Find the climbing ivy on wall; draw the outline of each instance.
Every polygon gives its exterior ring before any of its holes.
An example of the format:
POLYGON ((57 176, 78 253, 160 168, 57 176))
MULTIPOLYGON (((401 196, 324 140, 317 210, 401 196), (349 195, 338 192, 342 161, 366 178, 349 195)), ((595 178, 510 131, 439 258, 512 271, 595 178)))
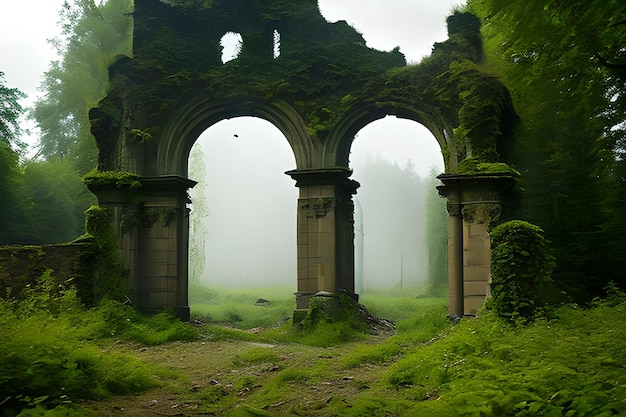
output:
POLYGON ((75 283, 81 297, 81 301, 87 305, 94 305, 103 299, 121 300, 126 292, 126 278, 118 252, 117 238, 112 221, 112 213, 109 209, 93 206, 86 211, 85 230, 87 235, 94 238, 95 243, 90 250, 83 250, 77 261, 77 277, 75 283))
POLYGON ((547 290, 551 284, 551 274, 554 267, 554 258, 550 251, 548 242, 544 237, 544 232, 540 227, 520 220, 512 220, 498 226, 491 231, 492 258, 491 267, 492 278, 491 289, 493 297, 491 304, 498 315, 512 321, 532 319, 539 311, 546 302, 547 290))

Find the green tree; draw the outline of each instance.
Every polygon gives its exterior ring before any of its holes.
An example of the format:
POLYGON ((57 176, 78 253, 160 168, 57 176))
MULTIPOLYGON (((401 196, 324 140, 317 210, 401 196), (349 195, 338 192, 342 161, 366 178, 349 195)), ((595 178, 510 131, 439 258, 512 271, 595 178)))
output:
POLYGON ((541 226, 554 247, 558 265, 553 278, 581 300, 597 294, 609 279, 616 279, 615 272, 624 280, 624 267, 618 268, 608 258, 615 248, 626 243, 623 237, 613 242, 607 233, 611 225, 611 218, 625 208, 623 199, 609 204, 606 191, 614 188, 620 179, 615 176, 617 160, 614 156, 623 150, 625 102, 624 97, 624 68, 620 64, 626 57, 626 4, 618 0, 565 1, 559 0, 516 2, 496 0, 468 0, 468 8, 483 20, 482 31, 488 65, 510 89, 515 107, 521 119, 516 135, 512 160, 522 174, 521 185, 524 191, 520 206, 514 215, 541 226))
POLYGON ((62 30, 61 37, 52 41, 52 45, 62 58, 51 63, 40 88, 45 93, 35 104, 31 117, 35 119, 41 130, 39 145, 39 155, 44 158, 57 157, 70 160, 83 175, 95 166, 97 154, 95 142, 91 135, 88 114, 89 109, 95 106, 105 95, 108 83, 108 67, 119 55, 131 55, 131 44, 132 22, 128 16, 132 6, 132 0, 112 0, 96 5, 94 0, 75 0, 65 2, 60 14, 62 30))
POLYGON ((447 278, 448 236, 448 215, 446 209, 446 203, 445 199, 439 196, 436 190, 436 186, 441 184, 436 178, 439 173, 433 168, 430 174, 430 179, 427 183, 425 196, 426 224, 425 231, 428 256, 428 271, 427 278, 428 292, 433 295, 439 296, 444 295, 448 284, 447 278))
POLYGON ((19 188, 22 177, 19 162, 19 154, 25 146, 20 139, 21 131, 19 120, 24 110, 18 101, 26 95, 16 88, 9 88, 6 84, 3 72, 0 72, 0 245, 12 242, 19 233, 19 223, 15 221, 24 208, 19 195, 19 188))
POLYGON ((62 161, 58 157, 43 161, 29 161, 24 164, 23 185, 22 195, 24 200, 28 202, 28 210, 24 215, 28 220, 28 224, 21 227, 19 243, 36 244, 45 244, 71 241, 84 233, 84 212, 95 203, 95 197, 89 192, 76 171, 69 163, 62 161))
POLYGON ((9 88, 6 84, 4 76, 4 72, 0 71, 0 142, 8 145, 13 151, 21 151, 26 146, 20 139, 22 131, 19 123, 19 119, 25 111, 19 102, 20 99, 26 98, 26 95, 17 88, 9 88))

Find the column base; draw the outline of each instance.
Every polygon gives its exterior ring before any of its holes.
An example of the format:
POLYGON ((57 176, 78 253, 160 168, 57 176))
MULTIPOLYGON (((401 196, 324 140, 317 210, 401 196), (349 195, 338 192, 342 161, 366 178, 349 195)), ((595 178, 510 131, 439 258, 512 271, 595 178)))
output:
POLYGON ((149 315, 155 315, 163 312, 164 311, 170 311, 179 319, 184 322, 190 322, 190 306, 182 306, 184 307, 164 308, 144 308, 138 307, 138 309, 142 314, 149 315))

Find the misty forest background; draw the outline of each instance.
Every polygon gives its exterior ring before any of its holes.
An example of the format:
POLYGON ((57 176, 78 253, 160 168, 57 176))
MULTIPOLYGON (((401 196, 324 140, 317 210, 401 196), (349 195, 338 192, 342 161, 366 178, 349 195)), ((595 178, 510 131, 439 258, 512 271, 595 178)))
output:
MULTIPOLYGON (((509 147, 510 162, 521 174, 518 198, 506 207, 506 217, 524 219, 543 228, 558 261, 553 278, 574 300, 587 300, 602 293, 602 289, 609 280, 624 286, 626 271, 623 250, 626 243, 624 210, 626 206, 625 115, 624 83, 626 79, 625 6, 618 1, 537 1, 507 4, 493 0, 471 0, 458 9, 472 12, 482 19, 483 68, 494 74, 510 89, 519 120, 509 147)), ((130 0, 110 0, 99 5, 91 0, 73 0, 60 13, 63 36, 50 42, 62 58, 51 63, 41 83, 42 96, 27 110, 18 103, 24 94, 0 80, 0 244, 41 244, 70 241, 83 233, 84 210, 96 202, 80 179, 96 166, 97 150, 90 132, 87 113, 107 92, 107 67, 119 54, 131 54, 132 25, 126 14, 133 8, 130 0), (23 114, 37 122, 37 145, 27 148, 19 120, 23 114)), ((263 151, 269 144, 249 141, 250 156, 227 151, 217 154, 203 144, 191 154, 191 177, 207 179, 194 190, 194 254, 193 278, 207 277, 210 284, 239 283, 254 278, 258 284, 295 284, 295 219, 297 190, 283 172, 294 167, 287 155, 286 165, 267 167, 275 177, 261 176, 263 151), (225 206, 234 215, 231 224, 219 217, 225 206), (227 172, 216 174, 217 162, 212 157, 228 163, 227 172), (245 185, 231 182, 243 170, 245 185), (253 224, 242 225, 248 217, 255 217, 253 224), (241 158, 244 168, 235 164, 241 158), (248 266, 240 260, 251 259, 248 266), (276 194, 268 194, 276 186, 276 194)), ((430 281, 433 288, 445 277, 445 202, 434 191, 436 171, 425 178, 416 175, 410 161, 401 166, 372 155, 353 176, 364 185, 355 199, 364 230, 363 285, 375 285, 378 278, 388 286, 413 285, 430 281)), ((234 137, 210 139, 225 146, 234 137)), ((273 138, 288 154, 289 150, 282 138, 273 138)))

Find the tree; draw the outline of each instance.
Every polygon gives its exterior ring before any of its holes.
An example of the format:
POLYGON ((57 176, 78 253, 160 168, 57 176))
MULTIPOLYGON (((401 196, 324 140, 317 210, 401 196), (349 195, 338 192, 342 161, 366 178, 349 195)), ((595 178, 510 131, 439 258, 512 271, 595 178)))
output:
POLYGON ((616 248, 626 244, 624 237, 607 234, 611 227, 611 219, 624 209, 624 200, 607 199, 607 190, 614 189, 621 180, 615 174, 620 161, 614 157, 623 151, 626 104, 624 97, 624 69, 626 30, 626 4, 618 0, 531 0, 522 3, 497 0, 468 0, 468 8, 482 19, 484 42, 488 65, 510 89, 515 107, 521 119, 513 149, 512 161, 522 174, 521 185, 524 190, 520 205, 513 215, 541 226, 554 247, 558 265, 553 277, 576 298, 582 300, 597 294, 609 279, 624 280, 624 264, 619 269, 609 259, 616 248))
POLYGON ((94 167, 97 154, 96 144, 91 135, 88 114, 89 109, 97 104, 105 95, 108 83, 108 67, 119 55, 130 55, 131 45, 132 23, 127 14, 132 8, 132 0, 110 0, 97 6, 93 0, 73 0, 73 2, 66 1, 61 12, 62 37, 52 41, 53 46, 62 58, 57 61, 52 62, 39 89, 46 94, 36 102, 31 115, 36 121, 41 130, 41 137, 39 143, 39 156, 46 158, 55 156, 63 160, 70 159, 83 175, 94 167))
POLYGON ((210 209, 208 206, 208 198, 206 181, 203 180, 207 177, 206 164, 206 157, 200 144, 196 143, 190 152, 189 163, 189 172, 201 181, 192 189, 189 192, 192 199, 192 211, 190 217, 189 267, 189 273, 190 281, 195 284, 199 284, 202 279, 204 273, 206 261, 206 236, 208 232, 206 226, 205 220, 210 214, 210 209))
POLYGON ((427 288, 429 294, 437 296, 445 295, 448 283, 448 267, 447 263, 448 251, 448 215, 446 209, 446 201, 436 193, 436 186, 441 183, 435 177, 439 174, 435 169, 431 169, 430 178, 426 185, 425 205, 426 215, 426 226, 425 230, 428 259, 427 288))
POLYGON ((26 95, 17 88, 9 88, 6 84, 4 76, 4 72, 0 71, 0 142, 7 144, 15 151, 22 151, 25 145, 20 138, 22 131, 19 123, 19 119, 24 112, 24 110, 19 102, 20 99, 26 98, 26 95))
POLYGON ((23 218, 28 219, 27 224, 22 226, 18 243, 33 244, 46 244, 71 241, 84 233, 84 213, 91 205, 95 204, 95 198, 88 190, 71 164, 61 161, 58 157, 43 161, 29 161, 25 163, 23 169, 22 196, 23 200, 28 202, 28 210, 23 214, 23 218))
POLYGON ((18 189, 21 181, 21 172, 19 164, 19 153, 24 146, 20 139, 21 129, 18 121, 24 110, 18 101, 26 96, 20 90, 6 86, 3 72, 0 72, 0 203, 0 244, 5 244, 11 242, 19 232, 19 226, 15 220, 23 208, 18 189))

